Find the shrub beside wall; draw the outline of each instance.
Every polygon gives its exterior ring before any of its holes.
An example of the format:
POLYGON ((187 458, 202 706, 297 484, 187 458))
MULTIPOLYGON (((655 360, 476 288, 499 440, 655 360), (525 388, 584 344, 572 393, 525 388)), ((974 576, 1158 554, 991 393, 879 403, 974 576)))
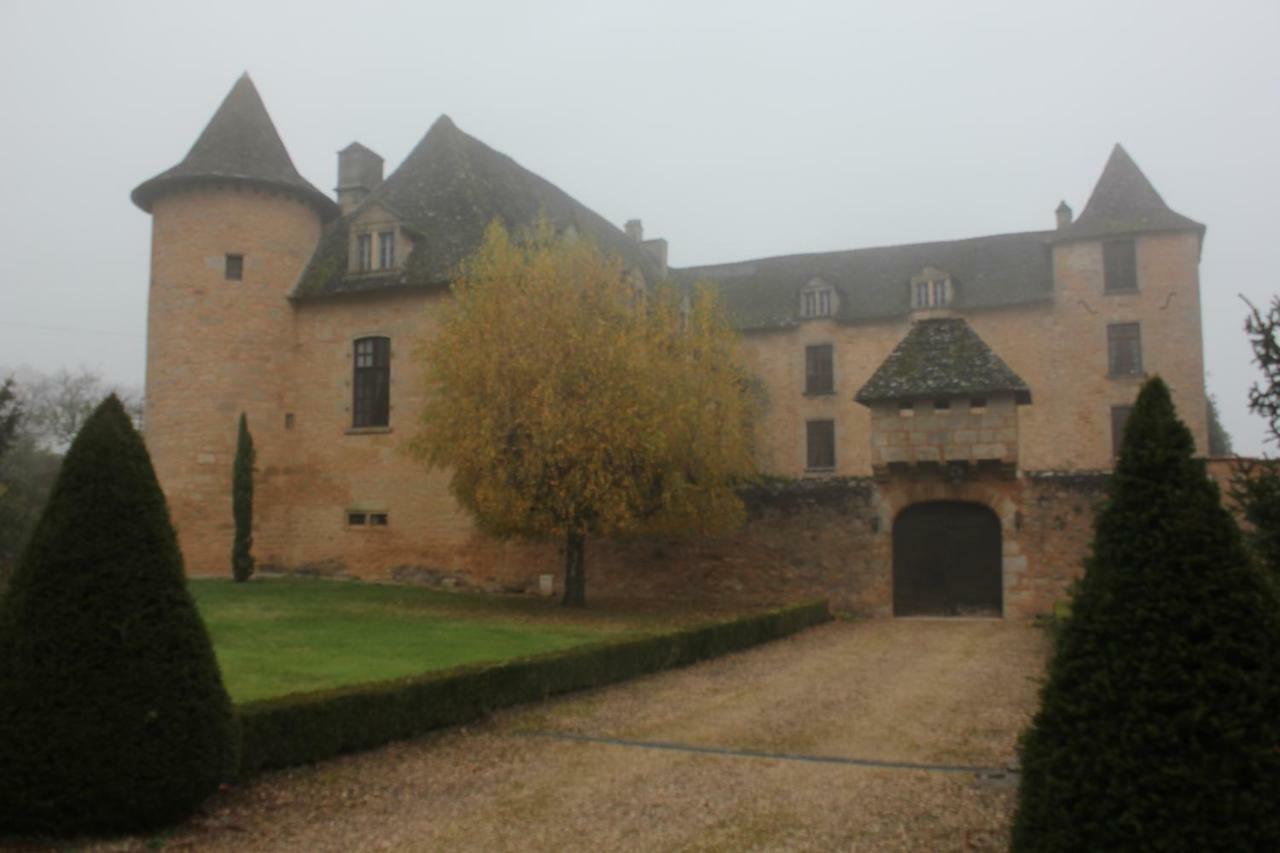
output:
POLYGON ((684 666, 796 633, 830 619, 826 602, 812 602, 686 630, 623 641, 603 643, 496 664, 461 667, 411 678, 250 703, 239 707, 242 735, 241 778, 264 770, 311 763, 344 753, 368 749, 443 727, 468 722, 496 709, 576 690, 605 685, 657 671, 684 666))

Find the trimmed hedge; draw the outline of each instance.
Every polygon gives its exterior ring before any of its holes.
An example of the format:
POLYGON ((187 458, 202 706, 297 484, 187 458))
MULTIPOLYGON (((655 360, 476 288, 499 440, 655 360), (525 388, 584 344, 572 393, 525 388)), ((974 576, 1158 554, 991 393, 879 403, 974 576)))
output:
POLYGON ((683 666, 781 638, 830 619, 826 602, 811 602, 728 621, 631 640, 602 643, 495 664, 460 667, 410 678, 249 703, 238 707, 242 736, 240 776, 244 778, 261 771, 315 762, 344 753, 368 749, 447 726, 468 722, 496 709, 683 666))

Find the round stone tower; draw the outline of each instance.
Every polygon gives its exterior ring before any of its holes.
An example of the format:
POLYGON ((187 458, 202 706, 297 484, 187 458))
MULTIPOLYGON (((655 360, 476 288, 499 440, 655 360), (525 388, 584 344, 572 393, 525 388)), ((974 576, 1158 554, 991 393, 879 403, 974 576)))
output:
MULTIPOLYGON (((324 223, 338 215, 337 205, 298 174, 248 74, 241 76, 182 162, 137 187, 131 199, 153 217, 144 433, 160 482, 166 494, 190 572, 199 574, 228 572, 231 537, 231 473, 239 414, 246 412, 258 452, 259 466, 283 464, 287 447, 287 401, 293 344, 290 293, 314 251, 324 223)), ((264 507, 260 487, 256 525, 259 541, 277 525, 261 525, 264 507)))

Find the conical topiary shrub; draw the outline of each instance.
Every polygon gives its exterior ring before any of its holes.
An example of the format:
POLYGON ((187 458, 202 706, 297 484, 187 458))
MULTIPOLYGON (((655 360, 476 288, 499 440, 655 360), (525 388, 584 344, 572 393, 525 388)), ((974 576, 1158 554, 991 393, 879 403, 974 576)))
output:
POLYGON ((232 492, 232 502, 234 530, 231 560, 233 577, 236 582, 246 582, 253 574, 255 563, 252 553, 253 496, 254 492, 253 471, 256 456, 251 435, 248 428, 246 415, 242 413, 239 420, 236 452, 233 463, 232 492))
POLYGON ((145 829, 182 819, 234 772, 235 744, 232 711, 204 625, 187 590, 182 560, 163 496, 143 443, 114 395, 98 406, 70 447, 47 506, 0 605, 0 832, 65 834, 145 829))
POLYGON ((1108 850, 1229 851, 1275 850, 1280 842, 1280 602, 1257 568, 1248 562, 1237 528, 1193 451, 1192 435, 1176 417, 1167 386, 1157 378, 1146 383, 1129 419, 1108 502, 1097 518, 1093 550, 1049 670, 1040 709, 1022 743, 1023 775, 1013 833, 1014 851, 1099 851, 1108 850))

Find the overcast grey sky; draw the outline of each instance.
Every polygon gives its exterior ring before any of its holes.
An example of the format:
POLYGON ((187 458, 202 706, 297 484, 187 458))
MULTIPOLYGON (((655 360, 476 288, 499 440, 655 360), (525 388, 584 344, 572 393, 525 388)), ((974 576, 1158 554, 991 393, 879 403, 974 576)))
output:
POLYGON ((1262 450, 1262 422, 1246 412, 1245 391, 1256 375, 1241 328, 1245 309, 1237 293, 1263 305, 1280 287, 1270 276, 1280 164, 1280 2, 1157 2, 721 2, 345 2, 0 2, 0 114, 4 204, 0 213, 0 368, 86 366, 117 382, 142 385, 150 221, 127 198, 134 185, 181 160, 241 71, 249 70, 300 172, 325 191, 336 183, 336 151, 356 139, 380 153, 393 170, 440 113, 617 223, 641 216, 648 235, 668 238, 674 266, 1049 228, 1059 199, 1081 210, 1114 142, 1122 142, 1172 208, 1208 225, 1201 270, 1208 385, 1241 452, 1262 450))

